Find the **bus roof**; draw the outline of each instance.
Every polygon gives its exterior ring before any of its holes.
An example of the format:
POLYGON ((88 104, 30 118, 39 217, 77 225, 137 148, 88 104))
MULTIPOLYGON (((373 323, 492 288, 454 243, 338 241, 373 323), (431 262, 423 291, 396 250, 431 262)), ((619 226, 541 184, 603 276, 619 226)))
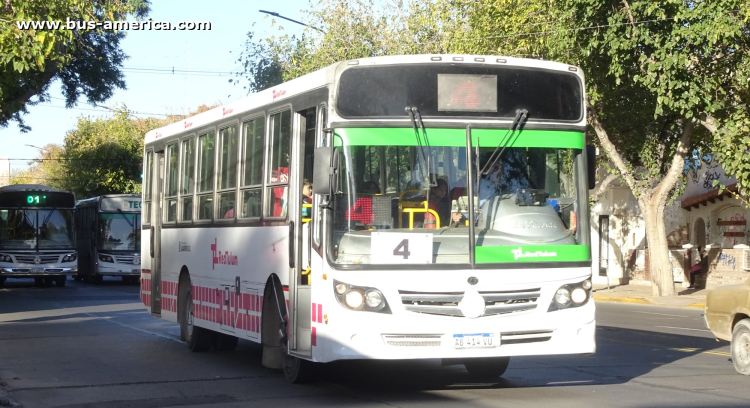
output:
POLYGON ((291 97, 332 83, 334 75, 338 67, 342 65, 351 66, 375 65, 416 64, 446 63, 457 64, 481 64, 511 66, 573 72, 583 80, 583 74, 579 68, 565 64, 550 61, 500 56, 449 54, 445 55, 431 54, 418 54, 414 55, 384 56, 338 62, 322 69, 267 89, 226 105, 218 107, 160 128, 149 131, 144 138, 147 145, 174 135, 185 134, 227 119, 233 117, 239 117, 263 106, 281 101, 291 97))
POLYGON ((105 199, 113 199, 114 202, 121 199, 124 201, 129 201, 126 199, 130 199, 130 201, 142 201, 142 196, 139 194, 109 194, 76 201, 76 207, 99 206, 100 202, 105 199))
POLYGON ((17 184, 13 185, 4 186, 0 187, 0 193, 5 192, 31 191, 45 191, 49 192, 72 193, 68 191, 55 189, 49 186, 36 184, 17 184))

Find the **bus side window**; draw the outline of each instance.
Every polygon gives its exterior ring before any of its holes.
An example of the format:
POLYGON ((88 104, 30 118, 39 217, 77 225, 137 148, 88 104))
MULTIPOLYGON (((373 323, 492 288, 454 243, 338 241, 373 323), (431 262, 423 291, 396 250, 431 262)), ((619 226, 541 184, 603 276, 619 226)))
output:
POLYGON ((269 167, 267 183, 267 204, 266 208, 267 216, 274 217, 286 217, 288 205, 288 187, 290 156, 291 122, 291 111, 287 110, 282 112, 272 115, 270 119, 270 143, 267 161, 269 167))

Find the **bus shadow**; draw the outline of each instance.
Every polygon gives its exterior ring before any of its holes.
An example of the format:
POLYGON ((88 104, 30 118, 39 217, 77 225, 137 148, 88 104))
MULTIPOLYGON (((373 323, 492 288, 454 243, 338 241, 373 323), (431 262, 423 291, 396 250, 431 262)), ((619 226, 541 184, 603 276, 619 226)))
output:
POLYGON ((659 333, 642 330, 628 330, 611 327, 601 326, 597 328, 597 353, 589 355, 512 357, 507 371, 501 378, 478 378, 470 375, 462 365, 442 366, 440 360, 415 361, 411 360, 380 361, 360 360, 335 362, 320 365, 317 378, 367 392, 394 394, 417 391, 456 390, 537 387, 568 387, 624 384, 641 377, 653 375, 664 376, 682 376, 699 360, 707 374, 734 374, 729 352, 717 350, 726 347, 726 343, 718 343, 710 338, 683 335, 659 333))

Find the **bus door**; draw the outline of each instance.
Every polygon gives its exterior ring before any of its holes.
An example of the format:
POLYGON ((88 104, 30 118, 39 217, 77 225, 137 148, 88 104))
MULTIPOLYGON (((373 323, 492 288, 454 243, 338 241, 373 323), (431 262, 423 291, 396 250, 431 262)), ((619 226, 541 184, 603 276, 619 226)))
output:
POLYGON ((161 315, 161 238, 163 194, 164 186, 165 160, 164 151, 154 153, 155 158, 154 163, 152 184, 153 188, 152 193, 153 198, 152 203, 153 207, 151 213, 151 241, 152 249, 151 254, 152 258, 151 263, 151 289, 152 297, 151 314, 161 315))
POLYGON ((311 264, 311 231, 315 217, 313 212, 312 195, 309 199, 306 195, 305 183, 312 181, 313 157, 316 138, 316 134, 320 133, 317 124, 318 113, 319 109, 314 107, 295 112, 295 130, 292 140, 292 157, 293 163, 298 163, 298 170, 290 180, 290 198, 292 203, 300 203, 295 206, 290 206, 290 238, 294 243, 291 256, 289 286, 290 306, 289 327, 289 348, 292 354, 307 357, 311 357, 311 289, 310 282, 311 264))

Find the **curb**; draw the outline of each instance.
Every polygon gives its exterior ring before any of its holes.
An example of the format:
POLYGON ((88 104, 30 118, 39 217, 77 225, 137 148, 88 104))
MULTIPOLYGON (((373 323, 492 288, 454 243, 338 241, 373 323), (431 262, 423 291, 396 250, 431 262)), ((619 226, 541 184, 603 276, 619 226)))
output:
POLYGON ((684 308, 705 309, 705 303, 694 303, 683 305, 676 305, 661 303, 654 302, 653 300, 644 298, 615 297, 600 296, 593 296, 594 301, 617 303, 643 304, 673 307, 684 308))
POLYGON ((595 301, 609 302, 620 303, 643 304, 653 304, 652 300, 641 298, 615 297, 596 296, 592 296, 595 301))

